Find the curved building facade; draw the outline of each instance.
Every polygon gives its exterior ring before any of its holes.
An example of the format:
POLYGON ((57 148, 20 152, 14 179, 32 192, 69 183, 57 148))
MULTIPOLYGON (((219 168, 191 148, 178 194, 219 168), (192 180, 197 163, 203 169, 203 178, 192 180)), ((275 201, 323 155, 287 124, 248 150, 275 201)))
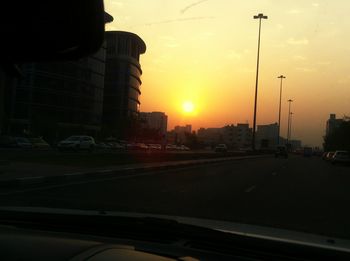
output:
POLYGON ((142 71, 139 61, 140 55, 146 52, 146 46, 143 40, 135 34, 129 32, 117 31, 109 31, 105 33, 106 49, 106 62, 104 94, 103 111, 103 126, 108 129, 111 135, 124 133, 126 124, 129 120, 137 117, 139 112, 141 89, 140 87, 142 83, 141 80, 142 71))

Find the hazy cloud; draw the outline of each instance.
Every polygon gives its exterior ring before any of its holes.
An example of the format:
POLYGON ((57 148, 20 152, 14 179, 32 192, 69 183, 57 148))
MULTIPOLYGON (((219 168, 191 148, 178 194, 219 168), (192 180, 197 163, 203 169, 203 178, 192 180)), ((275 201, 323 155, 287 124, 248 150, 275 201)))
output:
POLYGON ((287 41, 288 44, 293 45, 307 45, 309 43, 308 39, 304 38, 305 39, 299 39, 289 38, 287 41))
POLYGON ((298 14, 303 13, 303 10, 297 9, 292 9, 287 12, 289 14, 298 14))
POLYGON ((184 22, 200 20, 214 19, 216 17, 209 16, 206 16, 202 17, 190 17, 186 18, 172 19, 160 21, 153 22, 143 24, 147 26, 162 24, 165 24, 179 22, 184 22))
POLYGON ((230 50, 227 55, 227 58, 230 59, 238 60, 241 59, 242 55, 240 53, 233 50, 230 50))
POLYGON ((199 1, 198 1, 188 5, 181 10, 180 9, 181 14, 183 14, 190 9, 205 2, 210 1, 208 0, 201 0, 199 1))
POLYGON ((312 72, 317 71, 313 68, 307 67, 297 67, 296 69, 297 71, 306 72, 312 72))
POLYGON ((111 1, 110 4, 120 7, 122 7, 124 4, 122 2, 116 1, 111 1))
POLYGON ((297 55, 293 56, 293 59, 296 60, 302 61, 307 60, 307 58, 301 55, 297 55))

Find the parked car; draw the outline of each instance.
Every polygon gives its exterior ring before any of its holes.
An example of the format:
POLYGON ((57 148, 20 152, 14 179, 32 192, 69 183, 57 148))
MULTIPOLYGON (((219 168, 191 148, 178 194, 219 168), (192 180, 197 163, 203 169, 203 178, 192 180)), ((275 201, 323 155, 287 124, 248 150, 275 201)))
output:
POLYGON ((226 144, 218 144, 215 148, 215 152, 227 152, 228 150, 226 144))
POLYGON ((90 151, 94 149, 96 145, 94 138, 90 136, 71 136, 66 139, 58 143, 58 149, 62 151, 65 150, 77 150, 75 151, 82 150, 90 150, 90 151))
POLYGON ((32 144, 29 139, 28 139, 24 137, 15 137, 14 139, 16 143, 16 147, 20 148, 29 149, 33 147, 32 144))
POLYGON ((28 139, 32 145, 33 148, 38 149, 49 149, 50 147, 50 146, 46 141, 41 138, 30 138, 28 139))
POLYGON ((326 158, 327 161, 331 161, 333 157, 335 152, 331 151, 327 153, 326 158))
POLYGON ((161 145, 159 144, 148 144, 148 147, 149 149, 154 151, 155 150, 161 150, 161 145))
POLYGON ((169 151, 173 151, 177 149, 177 146, 172 144, 167 144, 166 146, 166 150, 169 151))
POLYGON ((276 158, 281 157, 288 158, 288 154, 287 149, 285 146, 279 146, 276 148, 275 155, 276 158))
POLYGON ((328 152, 325 152, 322 154, 322 158, 323 160, 327 160, 327 156, 328 152))
POLYGON ((148 146, 146 144, 142 143, 128 143, 127 146, 127 150, 132 151, 144 151, 148 150, 148 146))
POLYGON ((334 165, 338 163, 349 164, 350 162, 350 155, 348 151, 336 151, 333 156, 331 160, 331 163, 334 165))
POLYGON ((16 148, 17 146, 17 144, 15 138, 11 136, 0 136, 0 148, 16 148))

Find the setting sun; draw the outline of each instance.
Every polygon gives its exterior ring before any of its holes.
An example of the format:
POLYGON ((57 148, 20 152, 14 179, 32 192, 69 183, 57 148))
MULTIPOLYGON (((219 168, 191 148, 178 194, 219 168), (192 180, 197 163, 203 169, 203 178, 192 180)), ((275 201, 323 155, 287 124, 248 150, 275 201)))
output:
POLYGON ((182 107, 184 112, 187 113, 193 113, 195 108, 193 103, 191 101, 187 101, 183 103, 182 107))

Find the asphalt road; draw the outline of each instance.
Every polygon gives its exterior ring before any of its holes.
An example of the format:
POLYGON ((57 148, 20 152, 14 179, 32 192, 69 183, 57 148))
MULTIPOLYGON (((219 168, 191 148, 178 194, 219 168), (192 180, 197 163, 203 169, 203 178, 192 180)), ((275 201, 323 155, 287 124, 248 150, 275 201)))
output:
POLYGON ((334 166, 315 157, 309 158, 298 156, 292 156, 288 159, 262 158, 213 164, 168 171, 162 171, 129 177, 123 177, 92 182, 36 188, 32 188, 0 193, 0 205, 33 206, 67 208, 124 211, 195 217, 253 224, 301 231, 337 237, 350 238, 350 167, 342 166, 334 166))

